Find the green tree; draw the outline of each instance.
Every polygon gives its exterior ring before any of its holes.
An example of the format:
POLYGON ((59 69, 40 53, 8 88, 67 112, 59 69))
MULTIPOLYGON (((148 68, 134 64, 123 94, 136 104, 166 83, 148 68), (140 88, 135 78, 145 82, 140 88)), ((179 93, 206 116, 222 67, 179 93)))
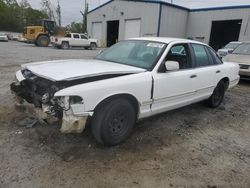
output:
POLYGON ((71 24, 67 26, 66 25, 67 30, 71 31, 69 32, 78 33, 82 33, 83 31, 83 27, 82 23, 76 22, 71 22, 71 24))
POLYGON ((16 0, 0 0, 0 30, 22 32, 24 27, 28 25, 40 25, 40 20, 44 18, 48 18, 47 14, 42 12, 39 10, 32 9, 30 5, 27 0, 21 0, 20 4, 18 4, 16 0))

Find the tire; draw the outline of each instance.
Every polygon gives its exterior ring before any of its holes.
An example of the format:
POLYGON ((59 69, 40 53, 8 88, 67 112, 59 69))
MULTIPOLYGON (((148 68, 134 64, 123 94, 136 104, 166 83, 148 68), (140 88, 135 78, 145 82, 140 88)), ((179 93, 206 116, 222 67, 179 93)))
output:
POLYGON ((90 46, 91 51, 92 50, 96 50, 97 46, 97 44, 95 43, 91 43, 90 46))
POLYGON ((42 35, 38 37, 36 41, 36 44, 41 47, 48 47, 48 46, 50 42, 50 41, 49 37, 45 35, 42 35))
POLYGON ((225 83, 222 81, 220 81, 217 85, 213 92, 213 93, 210 97, 207 102, 208 102, 208 104, 211 108, 215 108, 219 106, 223 101, 226 89, 225 83))
POLYGON ((127 139, 131 133, 134 127, 136 119, 136 113, 134 108, 131 102, 128 100, 124 98, 118 98, 106 103, 102 104, 94 113, 91 128, 92 133, 95 139, 100 143, 107 146, 112 146, 117 145, 121 143, 127 139))
POLYGON ((62 41, 61 48, 64 49, 69 49, 70 45, 69 47, 69 43, 64 41, 63 43, 62 41))

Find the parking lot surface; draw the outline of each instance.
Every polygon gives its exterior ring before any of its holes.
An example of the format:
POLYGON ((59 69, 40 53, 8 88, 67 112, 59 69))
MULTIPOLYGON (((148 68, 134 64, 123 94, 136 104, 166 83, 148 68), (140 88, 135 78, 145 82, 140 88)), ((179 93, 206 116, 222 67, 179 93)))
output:
POLYGON ((87 128, 82 134, 60 134, 58 125, 50 125, 39 123, 35 127, 27 128, 23 122, 27 116, 31 118, 32 114, 15 109, 13 97, 9 89, 9 85, 14 77, 15 72, 19 69, 21 64, 36 61, 64 59, 81 59, 92 58, 97 54, 98 50, 93 51, 80 49, 64 50, 36 47, 29 44, 14 42, 0 43, 0 187, 22 188, 33 187, 131 187, 236 187, 250 187, 250 86, 250 82, 241 82, 238 86, 227 92, 223 105, 216 109, 210 109, 203 102, 169 112, 138 122, 132 136, 124 143, 116 147, 108 148, 97 144, 87 128))

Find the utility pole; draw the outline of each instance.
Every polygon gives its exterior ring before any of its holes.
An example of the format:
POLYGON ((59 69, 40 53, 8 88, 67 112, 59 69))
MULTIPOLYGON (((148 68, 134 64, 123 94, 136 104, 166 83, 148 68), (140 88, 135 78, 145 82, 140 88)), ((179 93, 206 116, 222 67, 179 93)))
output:
POLYGON ((59 0, 58 1, 58 2, 56 10, 58 20, 58 24, 60 28, 61 26, 61 7, 59 1, 59 0))
POLYGON ((82 13, 83 19, 83 25, 82 23, 83 27, 83 32, 87 32, 87 19, 88 9, 88 5, 87 0, 85 0, 84 5, 84 11, 80 11, 81 15, 82 13))

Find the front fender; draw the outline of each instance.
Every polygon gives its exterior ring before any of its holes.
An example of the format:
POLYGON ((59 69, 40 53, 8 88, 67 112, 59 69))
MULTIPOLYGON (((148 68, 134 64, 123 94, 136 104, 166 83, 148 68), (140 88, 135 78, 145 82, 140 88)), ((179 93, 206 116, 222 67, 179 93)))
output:
POLYGON ((120 94, 127 94, 131 95, 137 99, 139 105, 150 100, 151 96, 152 82, 152 77, 151 72, 144 72, 142 73, 134 74, 107 79, 88 83, 81 84, 69 87, 59 91, 55 93, 55 97, 64 96, 81 96, 84 102, 85 111, 93 111, 98 104, 107 98, 112 96, 120 94))

